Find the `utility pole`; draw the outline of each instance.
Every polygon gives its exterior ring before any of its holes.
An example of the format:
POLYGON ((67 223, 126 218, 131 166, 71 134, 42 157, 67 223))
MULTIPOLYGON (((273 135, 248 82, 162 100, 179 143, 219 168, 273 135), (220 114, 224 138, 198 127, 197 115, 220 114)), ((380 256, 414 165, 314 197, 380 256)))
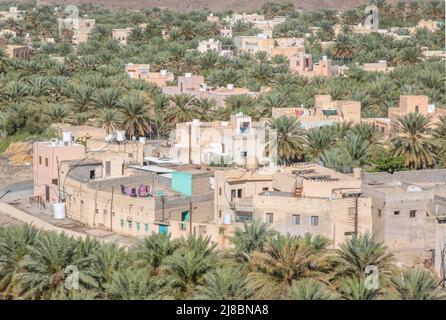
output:
POLYGON ((192 203, 192 198, 191 196, 189 203, 189 229, 190 229, 189 231, 192 236, 192 212, 193 208, 192 203))
POLYGON ((189 164, 192 164, 192 157, 191 152, 192 154, 192 148, 191 144, 192 142, 191 135, 191 131, 192 123, 189 123, 188 128, 189 141, 188 146, 188 152, 189 158, 188 156, 189 160, 188 158, 189 162, 189 164))
POLYGON ((111 202, 110 205, 110 231, 113 231, 112 226, 112 220, 113 210, 113 206, 114 190, 114 186, 112 186, 111 202))
POLYGON ((95 226, 97 212, 98 211, 97 204, 97 200, 98 186, 99 182, 96 183, 95 198, 95 209, 93 217, 93 226, 95 226))
POLYGON ((358 203, 358 199, 360 194, 359 193, 355 195, 355 218, 354 227, 354 231, 356 238, 358 235, 358 203))

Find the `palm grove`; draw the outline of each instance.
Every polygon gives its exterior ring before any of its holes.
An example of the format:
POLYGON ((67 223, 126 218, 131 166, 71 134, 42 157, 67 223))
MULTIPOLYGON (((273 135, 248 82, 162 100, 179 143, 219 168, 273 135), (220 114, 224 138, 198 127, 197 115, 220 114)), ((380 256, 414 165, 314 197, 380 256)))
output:
POLYGON ((336 250, 331 249, 329 240, 319 236, 305 235, 301 237, 278 234, 259 221, 255 221, 237 230, 232 239, 233 249, 219 250, 205 237, 190 236, 177 240, 171 240, 169 235, 151 234, 134 247, 124 249, 115 244, 104 244, 90 238, 79 240, 58 233, 40 231, 28 225, 13 226, 0 228, 0 291, 17 299, 226 299, 282 299, 315 300, 339 299, 352 300, 394 299, 409 300, 429 300, 446 299, 446 290, 441 288, 438 276, 426 269, 401 269, 396 266, 393 255, 386 253, 386 248, 367 234, 349 239, 336 250), (371 281, 365 271, 368 266, 376 266, 378 271, 376 281, 371 281), (69 277, 71 271, 75 271, 76 280, 71 281, 69 277))
MULTIPOLYGON (((185 14, 154 8, 139 12, 116 11, 112 12, 90 5, 80 6, 80 13, 96 19, 97 24, 88 41, 76 48, 71 45, 68 38, 58 35, 57 18, 53 7, 24 4, 22 8, 27 9, 23 20, 2 21, 2 27, 15 31, 18 35, 5 34, 10 44, 22 44, 28 41, 32 48, 32 56, 30 60, 8 59, 2 51, 0 57, 0 135, 4 138, 0 146, 0 151, 5 149, 10 142, 53 135, 48 123, 61 122, 101 126, 109 132, 119 128, 127 131, 130 136, 146 135, 158 139, 164 138, 176 124, 198 118, 205 121, 217 119, 226 120, 235 112, 243 112, 257 119, 271 116, 272 107, 302 106, 311 108, 315 94, 330 94, 333 99, 353 99, 361 102, 363 117, 386 117, 388 108, 397 104, 400 94, 424 94, 438 107, 446 106, 444 63, 438 59, 421 60, 420 46, 427 46, 432 50, 444 48, 444 26, 432 33, 420 28, 413 37, 400 40, 376 33, 366 35, 352 34, 347 26, 363 21, 364 7, 348 10, 338 16, 336 11, 327 9, 302 13, 293 10, 292 6, 266 3, 262 9, 266 16, 286 15, 288 19, 274 30, 274 37, 301 37, 308 31, 310 26, 320 26, 319 31, 307 39, 306 49, 316 60, 325 54, 338 63, 350 66, 346 76, 329 79, 318 77, 311 79, 291 74, 287 58, 278 55, 270 59, 264 51, 252 55, 244 53, 231 58, 218 56, 213 50, 200 54, 196 49, 199 40, 216 38, 226 45, 233 45, 232 39, 220 38, 217 24, 205 20, 209 12, 205 10, 185 14), (187 94, 164 96, 158 87, 140 80, 128 79, 123 68, 129 62, 150 64, 152 70, 168 69, 178 76, 190 72, 202 74, 210 86, 221 86, 230 83, 257 91, 267 86, 272 90, 255 98, 245 95, 232 96, 226 100, 224 108, 216 108, 214 101, 206 99, 197 99, 187 94), (385 60, 396 69, 391 74, 365 73, 355 63, 385 60), (136 25, 146 23, 146 29, 134 28, 127 46, 121 46, 111 38, 111 29, 136 25), (333 26, 336 22, 341 24, 343 30, 336 38, 333 46, 323 50, 319 42, 334 39, 333 26), (56 43, 47 43, 40 40, 50 36, 56 37, 56 43), (63 62, 52 57, 64 57, 63 62), (162 32, 169 35, 163 39, 162 32)), ((374 126, 362 124, 354 127, 348 123, 341 125, 305 131, 296 119, 279 118, 271 121, 271 126, 278 130, 278 149, 280 162, 322 161, 329 167, 348 172, 355 166, 361 166, 369 170, 393 170, 444 167, 446 163, 445 118, 436 126, 430 126, 431 119, 423 116, 409 115, 398 120, 394 128, 399 131, 392 140, 384 140, 374 126)), ((399 27, 401 34, 408 33, 406 27, 415 25, 419 19, 442 19, 444 3, 436 1, 389 4, 377 0, 372 2, 381 9, 380 27, 399 27)), ((239 22, 233 27, 234 35, 252 35, 258 32, 252 24, 239 22)), ((222 17, 232 12, 223 12, 222 17)))
MULTIPOLYGON (((434 58, 422 60, 420 45, 435 50, 444 49, 444 25, 434 33, 420 28, 413 37, 401 40, 375 33, 365 35, 353 34, 347 26, 363 21, 364 7, 348 10, 338 16, 336 11, 327 9, 302 13, 294 10, 292 6, 267 2, 261 10, 268 17, 286 14, 287 20, 273 31, 276 37, 301 37, 314 25, 321 29, 307 39, 306 49, 316 61, 324 55, 351 68, 344 77, 310 79, 291 74, 287 59, 281 55, 270 58, 263 51, 252 55, 244 53, 231 58, 219 56, 211 51, 201 54, 196 49, 199 40, 214 38, 226 45, 233 45, 233 40, 219 37, 219 25, 206 21, 208 10, 180 13, 154 8, 138 12, 118 11, 111 12, 92 5, 80 5, 80 13, 96 19, 96 26, 86 43, 73 47, 65 36, 59 37, 54 7, 23 4, 19 7, 26 10, 23 20, 0 21, 2 28, 13 30, 18 36, 5 35, 10 44, 30 43, 32 51, 30 60, 10 59, 0 50, 0 153, 11 142, 51 136, 50 122, 97 125, 110 132, 120 127, 130 135, 164 139, 176 124, 198 118, 205 121, 217 119, 226 120, 235 112, 242 112, 256 119, 271 116, 272 107, 304 106, 311 108, 315 94, 329 94, 335 99, 353 99, 361 102, 362 117, 384 117, 403 94, 423 94, 439 107, 446 106, 444 62, 434 58), (129 62, 150 64, 152 70, 168 69, 177 76, 189 72, 204 75, 208 85, 221 86, 230 83, 257 91, 267 86, 272 90, 255 98, 245 95, 232 96, 226 100, 224 108, 217 109, 214 102, 184 94, 167 97, 154 85, 127 77, 123 67, 129 62), (136 25, 146 23, 146 29, 134 28, 127 46, 121 46, 111 38, 111 29, 136 25), (382 60, 395 67, 394 72, 387 74, 363 72, 356 64, 382 60), (323 50, 320 42, 334 39, 333 25, 341 23, 342 30, 331 47, 323 50), (56 43, 41 42, 45 37, 56 37, 56 43), (63 57, 63 63, 54 57, 63 57)), ((334 251, 327 239, 308 235, 301 237, 277 234, 258 221, 237 231, 232 240, 234 249, 219 251, 207 238, 191 236, 180 240, 170 240, 168 235, 151 235, 136 246, 126 250, 115 244, 102 244, 92 239, 78 240, 62 235, 39 231, 27 225, 0 228, 0 291, 25 299, 189 299, 377 299, 384 298, 407 299, 440 299, 445 297, 437 276, 426 270, 402 270, 396 267, 393 257, 369 235, 354 237, 334 251), (64 286, 68 265, 79 269, 79 290, 66 290, 64 286), (369 264, 379 267, 379 286, 370 290, 364 270, 369 264)), ((375 171, 388 171, 446 166, 446 118, 433 127, 430 118, 410 113, 396 122, 392 139, 385 140, 375 126, 366 124, 354 125, 347 123, 304 130, 297 119, 284 117, 272 120, 270 125, 278 131, 278 156, 283 163, 302 161, 322 161, 326 166, 348 173, 356 166, 375 171)), ((381 27, 398 27, 401 35, 421 19, 443 19, 444 3, 437 0, 402 2, 391 5, 381 0, 373 0, 381 15, 381 27)), ((233 28, 234 35, 254 35, 258 33, 252 24, 238 22, 233 28)), ((232 12, 222 12, 221 18, 232 12)))

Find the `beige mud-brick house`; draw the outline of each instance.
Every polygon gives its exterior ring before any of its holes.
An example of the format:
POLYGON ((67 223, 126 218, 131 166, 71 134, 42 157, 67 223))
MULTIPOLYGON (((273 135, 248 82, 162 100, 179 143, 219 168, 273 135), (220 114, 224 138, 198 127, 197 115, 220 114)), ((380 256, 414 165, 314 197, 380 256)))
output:
POLYGON ((16 58, 27 59, 30 57, 30 51, 28 47, 29 46, 19 45, 7 45, 5 50, 8 57, 12 58, 16 58))
POLYGON ((116 29, 112 29, 112 39, 119 42, 119 43, 123 45, 127 45, 127 41, 132 32, 132 28, 128 27, 130 28, 116 29))
POLYGON ((255 168, 261 163, 267 161, 265 153, 265 127, 264 123, 253 123, 251 117, 241 114, 231 115, 230 122, 224 121, 202 122, 198 120, 194 120, 191 122, 177 124, 176 128, 171 139, 171 143, 172 147, 169 154, 171 158, 183 163, 204 164, 221 164, 245 166, 251 168, 255 168))
POLYGON ((400 264, 410 267, 419 265, 426 266, 434 266, 438 272, 441 265, 441 252, 445 249, 446 243, 446 170, 442 169, 435 170, 424 170, 396 172, 392 174, 386 173, 364 173, 362 184, 363 192, 372 199, 373 233, 376 239, 383 242, 397 258, 400 264))
POLYGON ((360 169, 355 170, 354 176, 342 174, 316 164, 308 163, 303 163, 288 167, 268 167, 253 171, 238 169, 215 172, 215 218, 218 223, 239 226, 245 221, 251 221, 257 219, 267 223, 274 229, 282 233, 289 233, 295 235, 303 235, 307 233, 323 235, 332 241, 332 246, 336 247, 347 238, 357 233, 371 232, 372 228, 371 213, 371 199, 362 195, 361 188, 360 169))

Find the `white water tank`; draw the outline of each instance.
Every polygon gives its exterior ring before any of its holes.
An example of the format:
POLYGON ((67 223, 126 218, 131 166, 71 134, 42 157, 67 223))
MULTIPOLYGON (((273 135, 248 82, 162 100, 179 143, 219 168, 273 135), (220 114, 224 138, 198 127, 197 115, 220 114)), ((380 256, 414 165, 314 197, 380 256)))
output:
POLYGON ((232 223, 232 214, 230 213, 225 213, 223 216, 223 224, 228 225, 232 223))
POLYGON ((63 137, 62 137, 64 145, 71 145, 72 141, 72 136, 71 132, 65 132, 65 131, 62 133, 63 137))
POLYGON ((126 140, 126 136, 125 131, 116 131, 116 141, 120 142, 124 142, 126 140))
POLYGON ((161 76, 166 76, 167 74, 167 70, 163 70, 165 69, 161 70, 160 71, 161 76))
POLYGON ((234 88, 234 84, 227 84, 227 89, 229 90, 233 90, 234 88))
POLYGON ((55 202, 57 203, 53 203, 53 217, 56 219, 61 220, 65 218, 65 203, 61 202, 55 202))
POLYGON ((411 185, 409 186, 408 186, 406 190, 409 192, 420 192, 423 190, 420 187, 411 185))
POLYGON ((434 104, 428 104, 427 107, 427 112, 430 113, 435 113, 436 109, 436 105, 434 104))
POLYGON ((146 137, 139 137, 139 143, 144 144, 146 143, 146 137))
POLYGON ((192 75, 192 73, 185 73, 185 77, 188 78, 190 78, 192 75))

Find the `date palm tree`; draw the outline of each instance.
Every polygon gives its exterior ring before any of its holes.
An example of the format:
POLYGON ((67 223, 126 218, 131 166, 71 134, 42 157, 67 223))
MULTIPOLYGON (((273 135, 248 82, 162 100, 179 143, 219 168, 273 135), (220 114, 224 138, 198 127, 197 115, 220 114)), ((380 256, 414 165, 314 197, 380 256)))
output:
POLYGON ((429 167, 434 163, 435 148, 430 140, 431 134, 430 126, 431 122, 431 117, 416 113, 410 113, 399 117, 392 128, 392 132, 394 135, 391 141, 394 147, 394 156, 404 156, 405 160, 405 165, 411 169, 417 169, 429 167))
POLYGON ((275 234, 275 232, 268 228, 268 225, 259 220, 256 219, 251 222, 243 222, 243 229, 237 227, 235 230, 234 235, 231 239, 231 241, 237 254, 241 256, 244 260, 249 261, 251 258, 251 253, 255 251, 262 252, 267 239, 271 236, 275 234))
POLYGON ((31 248, 38 238, 39 232, 34 228, 27 224, 17 226, 11 226, 7 228, 0 228, 0 292, 7 294, 15 294, 13 278, 18 272, 22 261, 29 253, 31 248))
POLYGON ((77 255, 76 248, 79 242, 63 234, 58 234, 55 232, 48 232, 38 237, 32 247, 30 247, 30 252, 20 263, 20 267, 13 280, 16 284, 15 289, 19 298, 28 299, 49 299, 53 294, 63 291, 66 285, 66 273, 73 272, 77 273, 74 277, 70 285, 74 285, 78 284, 80 288, 87 288, 92 283, 90 278, 83 271, 88 264, 86 259, 77 255))
POLYGON ((105 130, 107 134, 109 134, 113 132, 117 129, 119 123, 121 122, 120 119, 118 110, 114 109, 101 109, 99 112, 99 116, 95 121, 99 126, 105 130))
POLYGON ((136 267, 142 267, 150 269, 156 273, 166 257, 172 255, 174 251, 178 248, 179 244, 177 241, 172 241, 170 238, 170 234, 153 233, 149 236, 144 238, 136 247, 133 252, 135 258, 134 263, 136 267))
POLYGON ((391 279, 391 285, 395 292, 397 299, 406 300, 446 300, 446 290, 441 288, 439 285, 439 280, 432 273, 427 270, 421 269, 408 269, 410 270, 405 270, 394 275, 391 279))
POLYGON ((342 33, 337 36, 336 41, 332 49, 332 54, 334 58, 344 60, 349 60, 352 58, 354 50, 354 45, 351 39, 348 35, 342 33))
POLYGON ((346 240, 345 242, 340 245, 336 252, 335 263, 336 261, 336 271, 337 277, 344 276, 350 278, 355 277, 360 280, 364 275, 368 266, 374 266, 378 268, 379 272, 380 280, 386 280, 392 271, 393 269, 394 258, 392 254, 386 252, 387 248, 382 243, 375 240, 369 233, 365 233, 346 240))
POLYGON ((329 127, 324 126, 319 128, 315 127, 316 128, 310 128, 306 133, 306 149, 310 157, 315 160, 319 160, 323 153, 331 147, 334 143, 334 138, 331 131, 329 127))
POLYGON ((131 95, 124 96, 119 103, 118 106, 121 116, 121 120, 122 128, 125 130, 129 137, 136 136, 143 136, 151 131, 149 123, 149 115, 148 102, 146 98, 141 95, 137 94, 129 94, 131 95))
POLYGON ((268 298, 276 299, 286 297, 294 281, 302 278, 306 278, 310 277, 322 280, 323 276, 321 271, 325 262, 325 257, 322 252, 309 245, 299 237, 293 236, 289 234, 286 235, 279 234, 268 238, 263 252, 256 251, 252 254, 251 267, 253 271, 248 274, 249 287, 253 290, 256 298, 268 298))
POLYGON ((310 279, 303 279, 296 281, 294 281, 285 299, 292 300, 332 300, 336 297, 334 293, 324 284, 314 279, 308 278, 310 279))
POLYGON ((194 104, 196 100, 192 95, 182 93, 182 94, 172 96, 169 98, 170 102, 170 109, 167 116, 167 122, 169 125, 174 127, 178 123, 180 123, 192 121, 194 119, 199 118, 199 114, 195 105, 194 104))
POLYGON ((245 300, 251 297, 253 293, 248 287, 248 282, 245 275, 241 269, 226 268, 218 268, 216 271, 207 273, 204 277, 204 281, 203 285, 198 286, 194 297, 195 299, 214 300, 245 300))
POLYGON ((271 129, 276 130, 276 139, 269 137, 268 144, 271 150, 276 149, 278 158, 284 163, 301 159, 304 153, 305 137, 305 132, 298 119, 294 117, 289 117, 284 115, 271 121, 271 129))
POLYGON ((351 278, 343 278, 339 280, 342 284, 339 290, 340 295, 341 299, 350 300, 373 300, 377 299, 380 293, 379 288, 367 288, 364 278, 359 278, 355 276, 351 278))

